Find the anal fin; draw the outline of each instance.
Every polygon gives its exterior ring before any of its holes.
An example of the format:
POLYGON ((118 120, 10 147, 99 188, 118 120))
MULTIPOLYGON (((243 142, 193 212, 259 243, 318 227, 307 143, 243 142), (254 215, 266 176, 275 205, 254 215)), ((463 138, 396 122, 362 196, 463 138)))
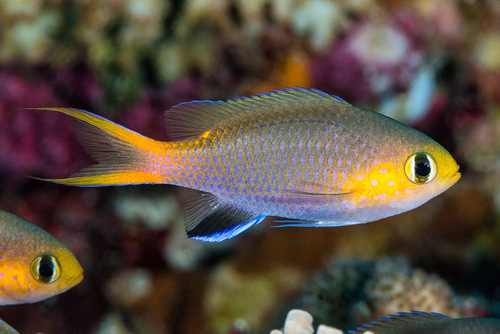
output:
POLYGON ((225 202, 210 194, 204 194, 188 202, 185 214, 185 227, 189 238, 210 242, 219 242, 233 237, 243 232, 250 227, 259 223, 266 217, 235 206, 225 202))

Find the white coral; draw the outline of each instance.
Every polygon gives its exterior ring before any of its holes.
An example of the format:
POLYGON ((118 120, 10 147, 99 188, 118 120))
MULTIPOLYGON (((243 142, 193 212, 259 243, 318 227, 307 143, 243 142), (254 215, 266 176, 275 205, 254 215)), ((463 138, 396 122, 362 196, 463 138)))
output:
POLYGON ((314 49, 322 49, 330 44, 337 30, 342 26, 346 25, 345 14, 337 3, 323 0, 312 0, 298 3, 292 15, 292 24, 295 31, 299 36, 310 36, 312 45, 314 49))
MULTIPOLYGON (((314 334, 314 329, 312 325, 313 317, 307 312, 303 310, 297 309, 293 309, 288 312, 283 331, 278 330, 276 329, 271 331, 270 334, 314 334)), ((343 334, 343 332, 335 328, 323 325, 319 325, 317 329, 316 334, 343 334)))

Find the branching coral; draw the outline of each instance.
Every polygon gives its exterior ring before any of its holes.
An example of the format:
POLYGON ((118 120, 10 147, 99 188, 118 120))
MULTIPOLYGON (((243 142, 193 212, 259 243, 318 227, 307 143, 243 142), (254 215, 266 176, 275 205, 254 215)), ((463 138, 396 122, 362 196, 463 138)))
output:
POLYGON ((275 330, 271 331, 271 334, 295 334, 297 333, 312 334, 314 330, 312 326, 313 319, 311 315, 305 311, 297 309, 292 309, 294 310, 289 311, 286 318, 284 327, 283 331, 275 330))

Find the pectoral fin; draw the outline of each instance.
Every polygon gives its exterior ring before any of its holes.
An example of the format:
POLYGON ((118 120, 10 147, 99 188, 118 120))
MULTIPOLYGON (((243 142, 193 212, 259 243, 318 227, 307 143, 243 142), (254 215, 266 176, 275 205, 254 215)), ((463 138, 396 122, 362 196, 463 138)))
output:
POLYGON ((233 237, 241 233, 252 226, 258 224, 266 217, 235 206, 225 202, 210 194, 204 194, 188 202, 185 215, 185 227, 189 238, 210 242, 219 242, 233 237))
POLYGON ((360 224, 359 222, 327 222, 319 221, 299 220, 277 220, 276 223, 281 223, 277 225, 273 225, 272 227, 333 227, 360 224))
POLYGON ((285 189, 284 191, 287 195, 289 197, 295 201, 300 203, 304 203, 343 202, 347 202, 353 198, 355 191, 341 192, 335 193, 326 191, 323 186, 315 183, 307 182, 303 182, 298 184, 292 189, 285 189))

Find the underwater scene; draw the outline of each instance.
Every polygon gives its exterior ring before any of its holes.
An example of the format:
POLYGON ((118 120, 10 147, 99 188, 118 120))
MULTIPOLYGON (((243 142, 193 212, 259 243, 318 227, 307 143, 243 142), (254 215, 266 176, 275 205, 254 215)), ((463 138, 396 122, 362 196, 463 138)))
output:
POLYGON ((185 334, 281 334, 500 333, 500 2, 493 0, 170 0, 71 0, 9 1, 0 1, 0 317, 0 333, 185 334))

